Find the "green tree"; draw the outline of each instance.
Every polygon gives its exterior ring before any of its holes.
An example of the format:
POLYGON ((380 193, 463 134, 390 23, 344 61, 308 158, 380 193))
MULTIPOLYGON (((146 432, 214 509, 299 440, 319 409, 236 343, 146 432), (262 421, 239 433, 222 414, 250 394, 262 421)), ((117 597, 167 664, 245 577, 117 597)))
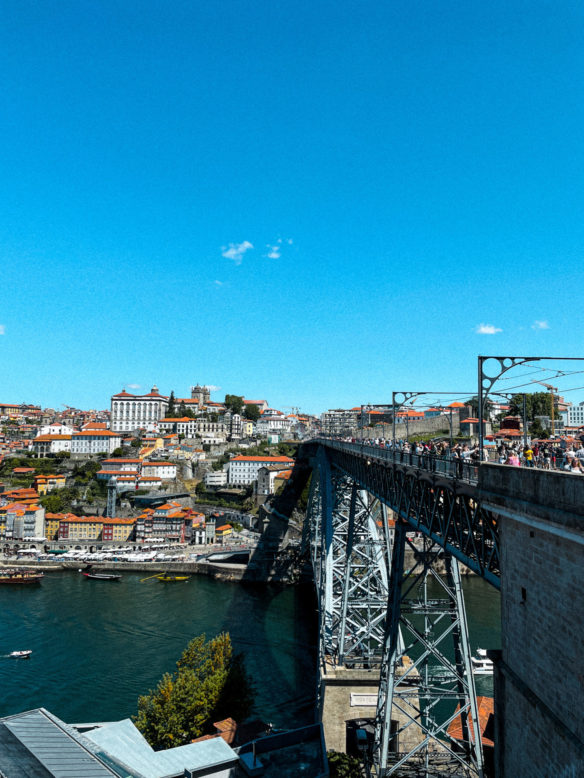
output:
POLYGON ((130 442, 130 446, 133 448, 140 448, 142 444, 140 439, 136 438, 135 438, 130 442))
POLYGON ((244 404, 242 396, 226 394, 225 399, 225 404, 226 408, 236 414, 241 414, 244 404))
POLYGON ((172 390, 169 399, 168 407, 166 413, 166 418, 172 418, 176 417, 176 413, 175 409, 176 403, 174 392, 172 390))
MULTIPOLYGON (((547 392, 536 392, 534 393, 526 393, 526 412, 528 421, 533 422, 536 416, 549 416, 551 419, 552 399, 551 393, 547 392)), ((509 402, 510 407, 509 414, 523 417, 523 395, 515 395, 509 402)), ((554 408, 554 418, 558 420, 559 416, 557 408, 554 408)))
POLYGON ((245 669, 242 656, 234 654, 229 633, 221 633, 207 642, 205 634, 195 637, 187 646, 177 663, 177 670, 173 674, 167 673, 161 679, 156 689, 138 699, 138 712, 134 719, 136 726, 155 750, 186 744, 208 731, 213 721, 230 716, 241 722, 249 715, 253 706, 253 686, 245 669))
POLYGON ((119 447, 112 451, 111 456, 113 458, 119 458, 124 456, 123 448, 119 447))
POLYGON ((256 422, 260 417, 260 411, 259 406, 251 404, 253 405, 245 405, 245 418, 252 421, 256 422))
POLYGON ((359 760, 345 753, 333 751, 328 751, 327 755, 330 773, 330 778, 362 778, 363 774, 363 768, 359 760))

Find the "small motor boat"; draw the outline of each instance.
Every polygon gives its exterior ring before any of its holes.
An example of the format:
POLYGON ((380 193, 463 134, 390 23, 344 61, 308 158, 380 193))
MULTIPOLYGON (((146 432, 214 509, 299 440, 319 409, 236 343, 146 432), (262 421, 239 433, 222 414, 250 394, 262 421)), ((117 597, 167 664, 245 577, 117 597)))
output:
POLYGON ((20 651, 15 651, 11 652, 9 656, 13 658, 27 658, 31 656, 32 652, 32 650, 22 650, 20 651))

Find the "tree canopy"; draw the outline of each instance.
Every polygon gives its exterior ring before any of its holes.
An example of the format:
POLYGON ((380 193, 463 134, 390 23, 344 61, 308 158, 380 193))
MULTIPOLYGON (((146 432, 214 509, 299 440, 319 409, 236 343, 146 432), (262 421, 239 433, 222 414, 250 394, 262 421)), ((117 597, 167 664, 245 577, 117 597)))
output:
POLYGON ((260 411, 259 406, 252 404, 245 406, 245 416, 247 419, 256 422, 260 417, 260 411))
POLYGON ((208 641, 204 633, 191 640, 178 661, 176 673, 165 673, 154 691, 140 697, 138 701, 138 712, 134 719, 135 724, 154 749, 162 749, 186 744, 210 731, 213 722, 230 716, 239 722, 248 717, 253 707, 253 686, 245 668, 242 654, 234 654, 229 633, 222 633, 208 641))
MULTIPOLYGON (((536 416, 547 416, 551 417, 551 394, 547 392, 526 393, 526 409, 528 421, 533 422, 536 416)), ((512 397, 509 404, 510 408, 509 414, 523 417, 523 396, 520 394, 512 397)), ((554 413, 556 420, 558 417, 558 411, 554 408, 554 413)))
POLYGON ((226 408, 236 414, 241 414, 244 404, 242 396, 226 394, 225 399, 225 404, 226 408))

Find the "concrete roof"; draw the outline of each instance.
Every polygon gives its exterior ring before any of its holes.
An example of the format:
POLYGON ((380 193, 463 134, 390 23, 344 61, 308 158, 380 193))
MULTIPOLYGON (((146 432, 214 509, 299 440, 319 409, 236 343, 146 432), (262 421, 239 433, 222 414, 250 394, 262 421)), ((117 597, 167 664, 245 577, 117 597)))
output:
POLYGON ((133 773, 148 778, 173 778, 184 775, 185 768, 193 771, 205 769, 209 770, 238 764, 238 756, 223 739, 219 737, 204 741, 155 752, 129 718, 117 722, 111 723, 85 733, 83 737, 92 743, 97 754, 113 766, 118 765, 124 767, 133 773))

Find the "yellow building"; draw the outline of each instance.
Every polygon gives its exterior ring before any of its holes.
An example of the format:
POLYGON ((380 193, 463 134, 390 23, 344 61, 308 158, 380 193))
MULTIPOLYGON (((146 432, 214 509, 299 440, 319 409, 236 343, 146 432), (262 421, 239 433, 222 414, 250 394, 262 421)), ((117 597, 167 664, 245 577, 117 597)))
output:
POLYGON ((216 538, 224 538, 232 533, 232 529, 231 525, 227 524, 215 528, 215 534, 216 538))
POLYGON ((97 541, 127 542, 133 536, 136 518, 107 518, 95 516, 85 517, 80 517, 73 514, 46 514, 46 530, 45 534, 48 540, 97 541))
POLYGON ((43 496, 56 489, 64 488, 66 483, 66 475, 39 475, 35 477, 34 486, 39 496, 43 496))

